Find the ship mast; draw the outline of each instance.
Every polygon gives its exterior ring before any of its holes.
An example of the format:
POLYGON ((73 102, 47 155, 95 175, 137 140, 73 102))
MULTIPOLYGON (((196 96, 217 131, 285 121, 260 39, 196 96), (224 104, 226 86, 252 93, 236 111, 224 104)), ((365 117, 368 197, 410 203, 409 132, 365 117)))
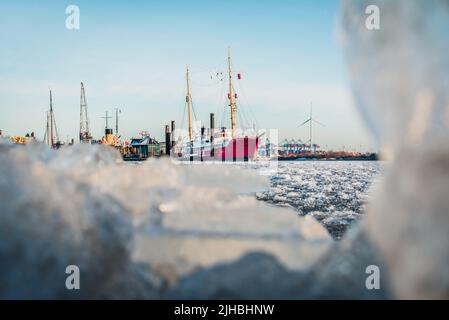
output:
POLYGON ((48 110, 46 113, 47 124, 46 122, 46 129, 44 137, 44 143, 50 146, 50 114, 48 110))
POLYGON ((232 81, 231 61, 230 52, 230 48, 228 48, 228 63, 229 83, 229 96, 230 104, 229 104, 231 111, 231 121, 232 137, 234 140, 235 136, 235 109, 236 109, 233 92, 232 81))
POLYGON ((187 89, 186 101, 188 106, 189 130, 189 141, 192 142, 193 140, 192 118, 191 109, 191 99, 190 88, 189 73, 189 69, 187 65, 186 70, 187 89))
POLYGON ((118 117, 119 111, 121 114, 121 110, 119 108, 115 108, 116 114, 115 113, 116 127, 116 132, 115 132, 117 140, 119 138, 118 134, 119 130, 119 126, 118 117))
POLYGON ((54 136, 54 123, 53 114, 52 97, 52 93, 50 89, 50 126, 51 142, 51 146, 53 149, 55 145, 54 136))
MULTIPOLYGON (((108 115, 108 111, 105 111, 105 117, 101 117, 104 119, 105 119, 105 130, 107 130, 109 128, 108 123, 108 119, 112 118, 109 116, 108 115)), ((106 134, 106 131, 105 132, 106 134)))
MULTIPOLYGON (((312 120, 310 121, 309 134, 310 139, 309 146, 311 152, 312 150, 312 130, 313 122, 312 120)), ((312 114, 312 102, 310 105, 310 119, 313 119, 312 114)))

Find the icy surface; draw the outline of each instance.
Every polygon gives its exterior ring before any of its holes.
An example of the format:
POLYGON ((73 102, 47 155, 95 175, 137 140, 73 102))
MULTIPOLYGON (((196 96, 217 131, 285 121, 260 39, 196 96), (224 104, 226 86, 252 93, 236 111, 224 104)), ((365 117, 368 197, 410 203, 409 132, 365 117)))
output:
MULTIPOLYGON (((290 209, 273 207, 255 199, 254 192, 268 188, 267 180, 253 171, 227 166, 179 166, 163 160, 148 161, 135 166, 122 163, 119 155, 111 147, 79 145, 51 152, 43 143, 24 146, 0 144, 0 198, 2 206, 0 217, 0 298, 161 298, 182 279, 187 278, 199 268, 208 269, 221 264, 229 264, 254 252, 270 257, 269 261, 282 265, 282 270, 306 270, 327 251, 332 241, 324 228, 311 217, 300 218, 290 209), (65 290, 65 267, 73 264, 80 267, 82 291, 65 290)), ((201 296, 202 287, 198 287, 197 295, 201 296)), ((178 295, 177 291, 171 291, 171 295, 178 295)), ((256 259, 253 267, 259 268, 256 259)), ((280 291, 280 297, 288 293, 280 291)), ((239 271, 235 269, 229 277, 239 271)), ((273 272, 269 277, 277 278, 273 272)))
POLYGON ((270 188, 266 191, 257 193, 257 198, 281 206, 290 206, 296 209, 300 215, 311 215, 324 225, 334 238, 340 239, 351 224, 359 219, 364 210, 364 204, 368 201, 370 186, 375 180, 382 175, 384 165, 380 162, 342 161, 298 161, 296 162, 279 162, 278 173, 272 174, 270 188))
POLYGON ((343 1, 342 38, 349 67, 349 76, 351 80, 356 104, 380 144, 386 147, 393 162, 387 175, 374 194, 375 200, 369 204, 363 228, 385 258, 387 270, 390 274, 393 288, 399 298, 449 299, 449 278, 447 270, 449 263, 449 79, 449 0, 411 1, 349 0, 343 1), (380 10, 380 30, 370 31, 365 26, 366 15, 361 14, 368 5, 377 5, 380 10))

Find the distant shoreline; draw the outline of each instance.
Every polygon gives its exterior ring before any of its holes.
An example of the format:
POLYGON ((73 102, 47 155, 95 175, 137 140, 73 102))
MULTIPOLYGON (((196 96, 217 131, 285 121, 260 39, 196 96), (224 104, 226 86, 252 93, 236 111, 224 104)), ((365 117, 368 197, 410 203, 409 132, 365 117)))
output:
POLYGON ((375 153, 371 154, 357 155, 349 155, 337 157, 330 157, 322 155, 314 156, 309 155, 307 156, 280 156, 271 160, 284 161, 379 161, 379 154, 375 153))
POLYGON ((331 161, 329 162, 342 161, 381 161, 378 159, 371 159, 365 158, 367 159, 359 158, 350 159, 346 158, 348 159, 273 159, 270 161, 278 161, 287 162, 291 161, 292 162, 311 161, 315 161, 326 162, 331 161))

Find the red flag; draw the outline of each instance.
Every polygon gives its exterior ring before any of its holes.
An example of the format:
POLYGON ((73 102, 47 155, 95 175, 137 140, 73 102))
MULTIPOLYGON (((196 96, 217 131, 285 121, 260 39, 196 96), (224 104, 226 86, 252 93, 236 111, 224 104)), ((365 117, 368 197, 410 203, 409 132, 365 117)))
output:
POLYGON ((238 79, 241 80, 241 73, 238 73, 238 79))

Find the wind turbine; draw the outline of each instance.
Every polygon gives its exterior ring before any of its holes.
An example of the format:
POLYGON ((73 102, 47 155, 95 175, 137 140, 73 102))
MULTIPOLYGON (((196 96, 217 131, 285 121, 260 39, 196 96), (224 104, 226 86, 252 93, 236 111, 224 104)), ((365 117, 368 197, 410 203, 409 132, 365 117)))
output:
POLYGON ((312 150, 312 137, 313 127, 313 123, 316 123, 322 126, 326 126, 325 125, 314 119, 312 113, 312 102, 310 105, 310 117, 305 121, 298 126, 299 127, 300 127, 308 123, 309 123, 309 146, 311 152, 312 150))

